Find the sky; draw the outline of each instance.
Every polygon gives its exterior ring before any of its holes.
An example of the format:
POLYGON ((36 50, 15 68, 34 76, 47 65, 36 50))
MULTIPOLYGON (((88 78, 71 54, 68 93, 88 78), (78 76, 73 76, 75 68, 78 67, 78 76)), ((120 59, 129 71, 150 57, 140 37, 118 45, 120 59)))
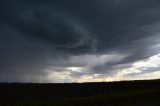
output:
POLYGON ((24 82, 47 83, 93 82, 131 80, 156 79, 160 78, 160 4, 160 0, 0 0, 0 82, 24 82))

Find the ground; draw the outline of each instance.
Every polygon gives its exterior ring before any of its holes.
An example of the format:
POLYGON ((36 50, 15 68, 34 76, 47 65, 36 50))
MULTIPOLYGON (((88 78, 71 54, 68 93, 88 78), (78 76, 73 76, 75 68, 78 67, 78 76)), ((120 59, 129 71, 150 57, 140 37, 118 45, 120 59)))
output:
POLYGON ((90 83, 85 83, 77 84, 79 83, 63 84, 42 84, 22 83, 1 83, 0 86, 0 106, 53 106, 160 106, 160 100, 159 102, 160 94, 160 80, 149 80, 147 81, 130 81, 112 82, 90 83))

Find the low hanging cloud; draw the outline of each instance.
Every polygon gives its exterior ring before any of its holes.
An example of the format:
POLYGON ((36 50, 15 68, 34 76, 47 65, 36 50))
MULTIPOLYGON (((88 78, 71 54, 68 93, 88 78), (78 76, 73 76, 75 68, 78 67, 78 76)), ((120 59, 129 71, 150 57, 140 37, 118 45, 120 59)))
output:
MULTIPOLYGON (((89 80, 92 81, 102 81, 138 79, 140 77, 135 77, 134 72, 138 75, 153 74, 159 71, 159 68, 151 67, 147 65, 137 71, 132 67, 140 62, 151 58, 159 53, 160 43, 160 12, 160 4, 159 0, 146 1, 146 0, 137 1, 129 0, 103 0, 99 1, 93 0, 82 0, 78 1, 72 0, 68 1, 64 0, 22 0, 1 0, 0 3, 0 73, 0 81, 3 82, 81 82, 89 80), (124 70, 134 69, 133 73, 122 75, 124 70)), ((147 75, 146 76, 141 79, 146 79, 147 75)))

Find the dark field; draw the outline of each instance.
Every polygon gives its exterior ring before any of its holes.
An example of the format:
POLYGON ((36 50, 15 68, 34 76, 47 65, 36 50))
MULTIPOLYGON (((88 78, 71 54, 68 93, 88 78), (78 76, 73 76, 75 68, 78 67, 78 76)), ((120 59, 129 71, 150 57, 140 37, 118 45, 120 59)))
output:
POLYGON ((69 84, 35 84, 27 83, 29 84, 15 83, 1 83, 0 86, 0 106, 160 106, 160 80, 149 80, 147 81, 130 81, 114 82, 104 83, 106 82, 98 83, 85 83, 79 84, 75 83, 69 84))

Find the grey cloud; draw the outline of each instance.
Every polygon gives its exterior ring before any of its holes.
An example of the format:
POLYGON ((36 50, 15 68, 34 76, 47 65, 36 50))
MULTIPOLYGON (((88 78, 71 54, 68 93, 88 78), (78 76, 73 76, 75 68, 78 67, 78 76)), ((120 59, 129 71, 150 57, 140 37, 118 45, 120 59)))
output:
POLYGON ((132 73, 124 75, 125 76, 137 76, 145 74, 148 74, 160 71, 160 67, 148 67, 139 69, 141 72, 137 73, 132 73))
MULTIPOLYGON (((36 76, 38 80, 44 80, 38 77, 42 77, 47 75, 46 69, 52 68, 56 71, 63 71, 67 67, 72 67, 77 66, 86 68, 83 73, 74 73, 78 76, 85 74, 97 73, 101 74, 108 73, 112 73, 114 69, 120 65, 125 68, 131 66, 126 64, 130 64, 138 60, 144 59, 154 54, 156 52, 149 52, 150 48, 153 44, 154 40, 149 38, 151 37, 158 36, 159 30, 160 15, 159 10, 160 10, 159 6, 160 4, 159 0, 151 0, 153 1, 145 0, 138 1, 128 0, 104 0, 100 1, 92 0, 81 0, 77 1, 73 0, 68 1, 64 0, 22 0, 1 0, 0 3, 0 61, 0 79, 13 81, 19 78, 21 82, 29 79, 23 79, 23 76, 36 76), (95 56, 98 55, 111 54, 113 53, 120 54, 124 54, 125 58, 115 62, 116 61, 105 62, 101 64, 96 63, 91 66, 87 63, 93 63, 95 57, 84 59, 86 54, 95 56), (76 56, 82 56, 82 58, 75 59, 76 56)), ((98 58, 96 61, 104 61, 98 58)), ((112 58, 107 60, 113 60, 112 58)))

